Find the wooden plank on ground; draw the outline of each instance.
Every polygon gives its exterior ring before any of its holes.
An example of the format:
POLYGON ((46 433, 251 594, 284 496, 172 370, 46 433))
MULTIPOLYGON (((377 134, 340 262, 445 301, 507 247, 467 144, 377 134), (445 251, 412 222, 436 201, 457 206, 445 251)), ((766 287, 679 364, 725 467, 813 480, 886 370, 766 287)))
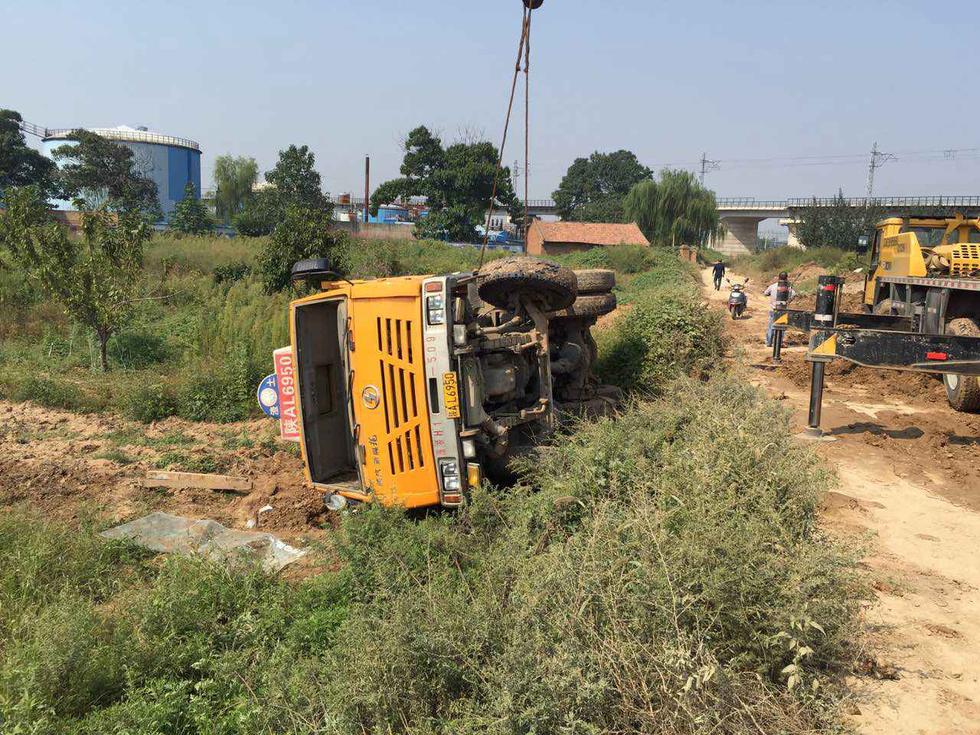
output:
POLYGON ((196 488, 245 492, 251 491, 252 486, 252 480, 244 477, 183 472, 159 471, 148 471, 144 483, 147 487, 196 488))

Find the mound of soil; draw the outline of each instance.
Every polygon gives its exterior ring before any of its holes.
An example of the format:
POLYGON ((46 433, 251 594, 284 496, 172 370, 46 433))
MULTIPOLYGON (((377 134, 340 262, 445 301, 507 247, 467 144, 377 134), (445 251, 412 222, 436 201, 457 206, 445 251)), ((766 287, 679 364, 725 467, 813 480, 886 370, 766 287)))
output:
MULTIPOLYGON (((925 401, 945 401, 945 390, 941 381, 931 375, 918 373, 876 369, 863 367, 841 360, 835 360, 827 364, 825 376, 831 386, 835 385, 866 389, 870 394, 881 395, 895 395, 907 398, 919 398, 925 401)), ((809 387, 811 378, 811 364, 798 354, 785 354, 779 372, 800 387, 809 387)))
POLYGON ((188 422, 173 418, 148 426, 100 416, 85 416, 24 404, 0 403, 0 508, 23 504, 49 517, 73 521, 92 513, 106 523, 124 522, 157 510, 199 519, 213 519, 229 527, 243 529, 249 527, 271 532, 287 540, 324 533, 333 525, 324 506, 321 493, 306 486, 302 463, 288 444, 269 442, 270 422, 261 420, 220 425, 188 422), (208 459, 218 464, 221 473, 252 478, 252 490, 245 494, 194 488, 169 489, 149 487, 143 483, 147 470, 158 469, 169 454, 178 453, 191 462, 208 459), (180 442, 168 443, 165 438, 179 436, 180 442))

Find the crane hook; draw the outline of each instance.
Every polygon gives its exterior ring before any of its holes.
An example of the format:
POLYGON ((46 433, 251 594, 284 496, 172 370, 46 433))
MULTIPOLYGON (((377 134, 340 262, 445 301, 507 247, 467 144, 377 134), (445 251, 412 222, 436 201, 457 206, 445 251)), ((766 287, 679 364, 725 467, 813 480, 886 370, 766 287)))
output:
POLYGON ((522 0, 525 7, 531 10, 535 10, 541 7, 543 0, 522 0))

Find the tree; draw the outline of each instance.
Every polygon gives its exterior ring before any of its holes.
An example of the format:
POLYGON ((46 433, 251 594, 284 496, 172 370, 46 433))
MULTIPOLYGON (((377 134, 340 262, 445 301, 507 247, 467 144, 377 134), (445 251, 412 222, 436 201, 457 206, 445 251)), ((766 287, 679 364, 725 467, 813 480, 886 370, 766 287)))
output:
POLYGON ((705 246, 709 240, 721 235, 721 227, 714 194, 701 186, 691 172, 665 169, 661 172, 659 181, 653 179, 639 182, 632 187, 623 204, 627 220, 636 222, 650 242, 666 245, 687 245, 705 246))
POLYGON ((171 229, 184 234, 209 234, 213 228, 213 222, 205 204, 197 197, 193 183, 187 182, 185 186, 183 198, 176 204, 169 221, 171 229))
POLYGON ((103 208, 117 212, 139 212, 155 219, 161 215, 156 184, 153 180, 139 173, 135 168, 133 152, 129 147, 109 140, 93 132, 79 129, 69 134, 69 139, 76 142, 58 147, 53 152, 54 159, 62 163, 58 177, 61 197, 65 199, 83 199, 89 209, 103 208))
POLYGON ((400 169, 401 177, 382 183, 371 196, 371 212, 376 214, 380 205, 414 197, 425 197, 430 213, 416 224, 417 237, 436 237, 458 241, 474 242, 478 240, 476 225, 483 222, 497 175, 497 202, 510 210, 512 220, 518 222, 523 212, 514 193, 508 168, 504 167, 497 174, 498 151, 492 143, 485 141, 459 142, 444 148, 441 139, 433 134, 423 125, 409 132, 404 144, 405 155, 400 169))
POLYGON ((264 189, 253 193, 246 201, 241 212, 232 218, 232 222, 237 232, 241 235, 254 237, 272 234, 280 217, 280 208, 274 191, 270 189, 264 189))
POLYGON ((818 205, 815 198, 811 206, 798 208, 794 213, 799 221, 796 232, 798 239, 806 248, 833 247, 849 250, 856 250, 859 236, 872 234, 877 222, 883 218, 883 210, 875 206, 849 206, 841 190, 830 205, 818 205))
POLYGON ((328 202, 321 188, 321 176, 315 169, 315 156, 306 145, 300 146, 291 145, 285 150, 280 152, 278 161, 273 170, 266 173, 265 179, 275 187, 276 196, 284 206, 288 204, 297 204, 316 209, 327 208, 328 202))
POLYGON ((14 110, 0 109, 0 197, 7 187, 24 186, 36 186, 44 194, 50 193, 53 185, 53 178, 56 168, 54 162, 26 144, 26 140, 19 126, 22 121, 21 115, 14 110))
POLYGON ((296 203, 291 203, 285 207, 282 220, 277 224, 270 240, 258 256, 259 268, 265 289, 269 294, 289 287, 292 265, 299 260, 318 257, 328 257, 340 239, 330 228, 331 220, 329 211, 321 209, 312 209, 296 203))
POLYGON ((254 236, 271 234, 278 223, 284 218, 286 209, 291 205, 313 210, 329 210, 330 204, 321 189, 321 177, 314 167, 316 158, 307 146, 290 145, 287 149, 280 151, 277 165, 265 175, 266 181, 272 186, 255 193, 247 199, 244 208, 233 221, 240 234, 254 236))
POLYGON ((236 157, 229 155, 221 155, 215 160, 213 176, 216 188, 215 201, 216 215, 226 224, 230 223, 233 217, 239 214, 252 193, 253 186, 257 178, 258 166, 254 158, 236 157))
POLYGON ((553 196, 559 214, 563 220, 597 222, 623 222, 623 199, 635 184, 652 178, 652 171, 641 164, 631 151, 620 150, 612 153, 595 152, 588 158, 578 158, 570 166, 553 196))
POLYGON ((70 318, 94 331, 99 343, 102 371, 108 371, 107 345, 110 338, 129 317, 143 285, 141 277, 143 250, 149 236, 149 228, 141 216, 136 212, 110 213, 104 208, 82 210, 82 239, 69 237, 67 230, 52 219, 42 195, 36 187, 8 189, 6 196, 7 211, 0 219, 0 242, 8 248, 30 279, 61 304, 70 318))

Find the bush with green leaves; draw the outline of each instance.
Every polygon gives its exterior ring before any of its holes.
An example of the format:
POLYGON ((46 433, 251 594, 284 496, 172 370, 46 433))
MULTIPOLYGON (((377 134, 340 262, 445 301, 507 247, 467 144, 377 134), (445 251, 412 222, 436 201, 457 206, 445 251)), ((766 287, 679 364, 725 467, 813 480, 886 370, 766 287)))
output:
POLYGON ((340 236, 330 229, 330 215, 326 211, 290 204, 285 208, 283 218, 277 225, 268 243, 259 254, 258 269, 267 292, 272 293, 283 290, 289 286, 292 266, 299 260, 318 257, 330 259, 340 236))
POLYGON ((178 407, 176 396, 172 388, 166 385, 157 383, 143 386, 132 391, 126 396, 126 403, 123 411, 128 417, 144 423, 150 423, 164 419, 177 413, 178 407))
POLYGON ((692 296, 687 288, 675 286, 665 286, 643 291, 633 299, 629 313, 619 316, 611 327, 596 334, 600 352, 597 372, 602 380, 629 390, 658 393, 677 375, 704 375, 718 366, 724 346, 720 312, 705 308, 699 297, 692 296))
POLYGON ((170 356, 170 351, 166 339, 162 336, 146 330, 134 330, 120 331, 111 338, 108 345, 108 355, 112 363, 116 364, 124 368, 133 369, 145 368, 166 361, 170 356))
POLYGON ((170 229, 181 234, 196 235, 203 235, 211 232, 214 227, 214 222, 204 202, 198 197, 193 183, 188 181, 185 186, 182 199, 177 202, 169 220, 170 229))

